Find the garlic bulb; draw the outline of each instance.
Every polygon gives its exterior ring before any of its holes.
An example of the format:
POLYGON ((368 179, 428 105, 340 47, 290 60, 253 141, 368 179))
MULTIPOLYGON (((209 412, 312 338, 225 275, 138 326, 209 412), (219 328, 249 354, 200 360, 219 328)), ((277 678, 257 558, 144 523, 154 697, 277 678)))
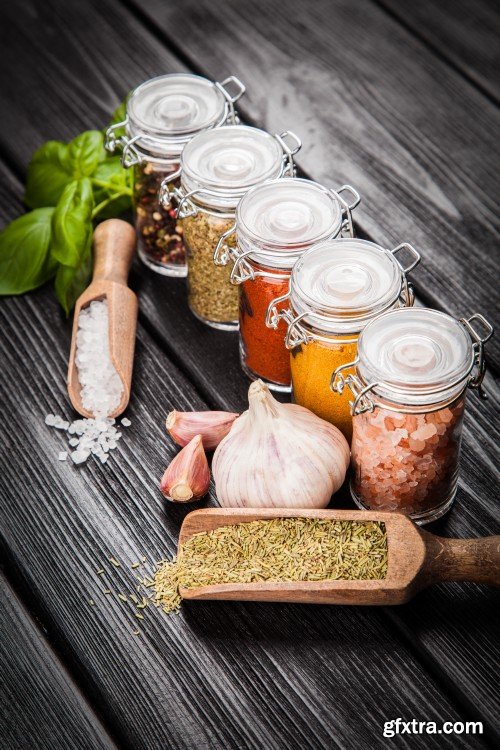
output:
POLYGON ((265 384, 259 379, 249 387, 249 409, 235 421, 229 433, 216 448, 212 465, 218 500, 224 507, 276 507, 323 508, 328 504, 332 495, 343 483, 349 463, 350 453, 347 441, 338 429, 303 407, 293 404, 283 404, 275 400, 265 384))
POLYGON ((228 433, 234 421, 239 415, 235 413, 220 411, 184 412, 174 410, 167 415, 166 427, 173 440, 179 445, 186 446, 195 435, 201 434, 205 450, 213 450, 228 433))
POLYGON ((187 502, 196 500, 202 497, 208 492, 210 481, 210 472, 206 456, 203 448, 201 435, 196 435, 175 457, 169 465, 162 478, 160 485, 160 489, 167 499, 177 502, 187 502))

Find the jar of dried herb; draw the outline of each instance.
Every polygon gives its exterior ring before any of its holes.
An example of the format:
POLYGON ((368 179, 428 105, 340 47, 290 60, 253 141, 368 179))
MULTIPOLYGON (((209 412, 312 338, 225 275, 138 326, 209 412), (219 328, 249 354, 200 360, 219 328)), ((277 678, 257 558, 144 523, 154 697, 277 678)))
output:
MULTIPOLYGON (((173 199, 177 201, 179 218, 186 246, 188 273, 188 303, 194 315, 210 326, 225 330, 232 330, 238 328, 238 289, 230 281, 229 268, 214 264, 214 251, 221 236, 225 236, 234 224, 236 207, 244 194, 253 186, 266 180, 293 173, 293 157, 300 147, 300 141, 291 131, 275 135, 248 126, 229 126, 198 135, 185 147, 181 159, 181 189, 168 190, 168 186, 164 185, 167 204, 173 199)), ((228 238, 228 245, 234 248, 234 239, 228 238)))
POLYGON ((281 317, 288 325, 284 344, 290 352, 293 400, 338 427, 349 441, 353 433, 348 392, 333 398, 330 385, 332 371, 356 358, 358 336, 368 322, 384 311, 413 304, 413 293, 405 275, 419 263, 420 256, 411 245, 404 243, 390 251, 372 242, 347 238, 326 241, 315 245, 302 255, 293 268, 288 293, 271 304, 267 318, 269 325, 277 329, 281 317), (402 255, 407 258, 407 266, 403 266, 402 255))
POLYGON ((237 121, 234 104, 245 91, 244 85, 233 75, 220 83, 214 83, 199 76, 188 74, 172 74, 158 77, 147 81, 132 91, 127 100, 125 120, 111 126, 106 133, 106 147, 111 153, 121 146, 123 166, 134 170, 134 208, 140 258, 152 270, 167 276, 186 276, 185 252, 182 231, 173 206, 160 203, 158 194, 161 183, 166 179, 173 187, 179 184, 180 156, 185 145, 198 133, 237 121))
POLYGON ((240 359, 243 370, 252 379, 261 378, 272 390, 288 392, 291 384, 290 356, 285 346, 282 332, 266 325, 266 317, 270 304, 278 298, 277 307, 280 311, 288 292, 291 270, 296 261, 315 243, 344 234, 353 236, 353 229, 351 213, 360 200, 358 193, 351 186, 343 186, 336 191, 309 180, 292 178, 270 181, 249 191, 238 205, 233 231, 220 241, 215 256, 216 263, 225 264, 232 259, 234 263, 230 279, 240 287, 240 359), (236 236, 236 247, 229 247, 228 239, 236 236), (347 192, 350 196, 350 205, 343 197, 347 192))
POLYGON ((441 312, 420 308, 389 311, 380 316, 366 326, 359 338, 357 359, 350 363, 355 372, 345 377, 337 370, 337 382, 347 385, 353 396, 352 408, 353 420, 351 493, 358 507, 374 510, 395 510, 403 512, 420 524, 436 520, 450 508, 456 495, 461 437, 467 387, 480 389, 485 369, 483 346, 493 333, 491 325, 479 314, 459 321, 441 312))

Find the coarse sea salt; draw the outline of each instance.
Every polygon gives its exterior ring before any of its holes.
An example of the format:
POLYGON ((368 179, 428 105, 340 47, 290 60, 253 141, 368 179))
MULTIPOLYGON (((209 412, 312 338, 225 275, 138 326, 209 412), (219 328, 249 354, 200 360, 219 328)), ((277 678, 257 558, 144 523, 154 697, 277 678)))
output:
MULTIPOLYGON (((67 433, 69 446, 73 449, 69 454, 74 465, 85 463, 91 454, 103 464, 108 460, 110 450, 114 450, 122 434, 115 425, 116 419, 108 417, 119 405, 123 391, 123 384, 111 360, 109 350, 108 317, 108 300, 92 301, 87 308, 82 309, 79 316, 75 360, 81 387, 82 404, 86 410, 93 414, 94 418, 80 418, 70 423, 59 416, 49 413, 45 418, 45 424, 67 433)), ((61 451, 58 456, 60 461, 65 461, 68 455, 67 451, 61 451)), ((131 421, 124 417, 120 423, 125 427, 130 426, 131 421)))
POLYGON ((89 306, 82 309, 79 316, 77 333, 75 362, 81 387, 81 398, 83 407, 97 418, 108 417, 119 405, 123 392, 123 384, 111 360, 109 349, 109 325, 108 304, 106 299, 91 302, 89 306))

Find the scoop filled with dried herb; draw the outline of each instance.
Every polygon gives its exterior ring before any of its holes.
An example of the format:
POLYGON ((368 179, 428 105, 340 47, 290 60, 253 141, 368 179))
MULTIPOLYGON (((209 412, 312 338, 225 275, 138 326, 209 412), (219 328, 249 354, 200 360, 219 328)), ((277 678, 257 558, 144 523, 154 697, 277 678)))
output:
POLYGON ((346 521, 291 517, 254 521, 219 527, 211 531, 194 534, 182 546, 176 560, 161 563, 154 577, 155 603, 168 613, 178 609, 181 603, 180 589, 191 589, 222 584, 246 584, 268 582, 311 582, 345 580, 381 580, 387 576, 388 555, 387 536, 384 523, 375 521, 346 521))

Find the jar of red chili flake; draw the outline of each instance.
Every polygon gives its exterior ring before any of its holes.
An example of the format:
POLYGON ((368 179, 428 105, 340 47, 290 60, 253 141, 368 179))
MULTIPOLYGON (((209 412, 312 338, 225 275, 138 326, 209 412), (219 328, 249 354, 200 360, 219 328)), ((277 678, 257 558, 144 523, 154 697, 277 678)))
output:
MULTIPOLYGON (((356 504, 363 509, 401 511, 421 525, 435 520, 448 511, 453 502, 457 488, 460 448, 467 387, 478 388, 480 393, 485 370, 483 346, 493 333, 491 325, 479 314, 458 321, 442 312, 423 308, 407 308, 384 313, 366 326, 358 339, 358 358, 349 364, 356 369, 344 379, 354 397, 351 406, 353 420, 351 493, 356 504)), ((343 375, 337 369, 337 384, 343 375)))
POLYGON ((266 182, 249 190, 237 206, 235 224, 219 242, 214 257, 215 263, 223 265, 233 260, 231 281, 239 286, 240 361, 244 372, 252 379, 261 378, 272 390, 288 392, 291 384, 290 358, 281 331, 266 327, 266 313, 272 301, 287 294, 292 267, 305 251, 317 242, 345 234, 352 237, 353 229, 351 213, 360 200, 358 193, 350 186, 345 185, 335 190, 305 179, 285 178, 266 182), (227 241, 235 233, 237 247, 231 247, 227 241), (350 205, 343 197, 344 192, 350 194, 350 205))
POLYGON ((121 146, 123 167, 134 169, 134 184, 133 193, 135 220, 138 237, 138 253, 143 262, 154 271, 169 276, 186 276, 185 250, 180 226, 173 206, 160 205, 158 194, 161 183, 167 178, 174 186, 179 185, 180 156, 185 145, 198 133, 230 123, 234 124, 238 121, 233 105, 245 91, 244 85, 236 78, 232 76, 218 84, 192 74, 171 74, 148 80, 132 91, 127 100, 125 120, 111 126, 106 132, 106 149, 112 153, 121 146))
POLYGON ((293 157, 301 147, 300 139, 289 131, 273 135, 256 128, 236 124, 199 134, 186 145, 181 156, 181 188, 170 189, 166 180, 163 185, 161 200, 177 202, 177 215, 180 221, 185 244, 188 272, 188 303, 194 315, 209 326, 225 330, 235 330, 238 326, 238 289, 230 281, 230 268, 214 265, 214 251, 221 236, 234 226, 236 206, 244 194, 253 186, 271 178, 277 178, 294 173, 293 157))

